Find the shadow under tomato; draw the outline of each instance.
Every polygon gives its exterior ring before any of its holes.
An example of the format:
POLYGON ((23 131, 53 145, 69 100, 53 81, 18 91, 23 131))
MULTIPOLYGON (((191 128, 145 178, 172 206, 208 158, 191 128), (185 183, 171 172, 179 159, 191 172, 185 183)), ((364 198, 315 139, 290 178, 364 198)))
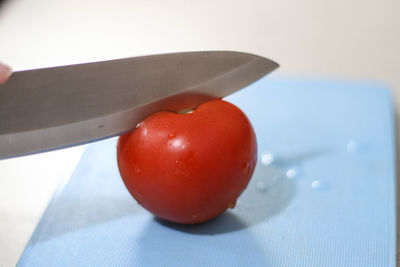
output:
POLYGON ((129 252, 135 255, 134 262, 128 264, 144 266, 255 266, 272 266, 275 257, 274 253, 270 253, 268 244, 261 244, 257 237, 250 231, 237 231, 233 233, 224 235, 217 235, 231 226, 241 228, 240 222, 237 226, 233 225, 239 221, 231 214, 227 213, 203 224, 195 225, 179 225, 170 223, 156 219, 151 219, 147 221, 138 238, 131 241, 130 247, 133 249, 129 252))
POLYGON ((190 234, 207 235, 214 235, 224 233, 233 232, 242 229, 246 228, 246 224, 233 214, 229 212, 226 212, 211 220, 202 223, 196 224, 180 224, 167 221, 157 217, 153 218, 157 223, 175 230, 185 232, 190 234))
POLYGON ((288 206, 295 193, 295 184, 294 179, 288 179, 286 176, 286 170, 276 166, 268 166, 263 164, 259 161, 252 178, 246 189, 237 201, 235 208, 226 211, 217 217, 209 221, 203 223, 191 225, 185 225, 173 223, 155 217, 155 221, 162 225, 178 231, 199 235, 211 235, 222 234, 241 230, 265 221, 278 214, 288 206))
POLYGON ((262 159, 259 158, 254 174, 249 184, 238 200, 235 207, 226 211, 217 217, 207 222, 193 225, 184 225, 173 223, 155 217, 155 221, 164 226, 175 230, 191 234, 200 235, 212 235, 228 233, 242 230, 266 221, 282 212, 291 202, 296 192, 296 180, 302 176, 301 171, 297 168, 304 162, 324 155, 331 152, 328 148, 307 151, 291 156, 279 157, 269 164, 263 164, 262 159))

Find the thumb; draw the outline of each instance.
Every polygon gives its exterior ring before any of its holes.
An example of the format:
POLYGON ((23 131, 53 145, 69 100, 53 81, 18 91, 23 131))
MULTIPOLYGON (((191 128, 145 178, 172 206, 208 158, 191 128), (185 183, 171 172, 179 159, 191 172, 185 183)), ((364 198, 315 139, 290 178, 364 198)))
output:
POLYGON ((11 75, 12 73, 12 71, 10 67, 0 62, 0 85, 6 82, 11 75))

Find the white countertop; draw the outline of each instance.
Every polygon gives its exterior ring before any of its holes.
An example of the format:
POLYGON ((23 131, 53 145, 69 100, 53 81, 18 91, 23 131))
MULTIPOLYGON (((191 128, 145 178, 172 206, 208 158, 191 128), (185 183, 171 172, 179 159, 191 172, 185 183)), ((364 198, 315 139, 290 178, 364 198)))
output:
MULTIPOLYGON (((7 63, 17 70, 118 58, 139 55, 178 51, 205 50, 235 50, 249 52, 268 57, 280 63, 281 67, 278 73, 288 75, 305 75, 360 79, 384 82, 392 88, 396 99, 400 100, 400 20, 398 16, 400 1, 394 0, 348 1, 344 0, 332 1, 307 0, 297 1, 267 1, 263 0, 233 1, 210 0, 198 1, 139 1, 118 0, 114 1, 42 0, 9 0, 0 4, 0 60, 7 63)), ((79 159, 84 146, 9 160, 0 161, 0 266, 11 266, 15 265, 58 184, 69 176, 79 159)))

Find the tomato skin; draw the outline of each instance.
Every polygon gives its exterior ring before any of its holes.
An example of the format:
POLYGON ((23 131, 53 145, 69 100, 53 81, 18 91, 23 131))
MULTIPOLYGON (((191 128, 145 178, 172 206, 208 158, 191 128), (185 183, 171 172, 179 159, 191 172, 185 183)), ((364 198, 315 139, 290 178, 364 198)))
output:
POLYGON ((218 215, 230 207, 234 206, 237 199, 249 182, 254 170, 257 159, 257 147, 255 133, 245 114, 237 107, 223 100, 212 100, 201 105, 193 113, 179 114, 165 111, 155 113, 146 118, 133 132, 120 136, 118 141, 117 152, 118 165, 121 176, 128 190, 138 203, 155 215, 166 220, 179 223, 190 224, 206 221, 218 215))

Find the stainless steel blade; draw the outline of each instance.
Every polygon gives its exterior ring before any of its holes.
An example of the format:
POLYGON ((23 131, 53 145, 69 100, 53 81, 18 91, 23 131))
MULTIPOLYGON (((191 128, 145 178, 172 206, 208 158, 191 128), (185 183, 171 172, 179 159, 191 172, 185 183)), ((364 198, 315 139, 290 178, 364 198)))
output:
POLYGON ((192 52, 155 55, 67 66, 17 72, 13 74, 5 85, 0 86, 0 159, 84 143, 120 134, 133 129, 135 125, 151 113, 162 110, 178 111, 193 108, 210 99, 223 97, 238 90, 260 78, 279 66, 275 62, 259 56, 238 52, 216 51, 214 52, 192 52))

